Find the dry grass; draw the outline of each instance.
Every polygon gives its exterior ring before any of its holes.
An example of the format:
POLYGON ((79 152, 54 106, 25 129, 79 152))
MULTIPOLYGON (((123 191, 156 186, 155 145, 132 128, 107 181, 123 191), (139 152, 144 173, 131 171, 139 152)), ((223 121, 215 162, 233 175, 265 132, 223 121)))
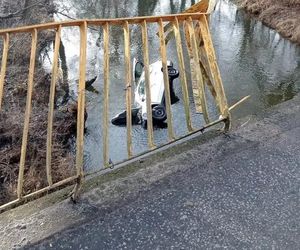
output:
POLYGON ((292 41, 300 44, 300 0, 241 0, 240 3, 242 8, 244 8, 249 12, 254 15, 265 24, 274 29, 278 31, 282 36, 291 40, 292 41))
MULTIPOLYGON (((19 75, 19 83, 12 87, 8 81, 5 89, 6 90, 4 110, 0 111, 0 204, 8 201, 12 199, 16 196, 16 189, 21 149, 24 118, 24 108, 27 89, 26 80, 21 79, 25 77, 19 73, 24 70, 20 69, 9 79, 16 79, 19 75)), ((47 185, 46 178, 46 145, 47 123, 48 103, 49 95, 50 77, 41 70, 36 73, 35 84, 32 106, 32 114, 30 122, 30 129, 27 149, 25 173, 24 193, 30 193, 47 185)), ((62 110, 56 109, 55 113, 53 134, 52 173, 54 182, 61 180, 74 174, 74 158, 70 151, 70 140, 76 130, 76 115, 66 109, 62 110)))

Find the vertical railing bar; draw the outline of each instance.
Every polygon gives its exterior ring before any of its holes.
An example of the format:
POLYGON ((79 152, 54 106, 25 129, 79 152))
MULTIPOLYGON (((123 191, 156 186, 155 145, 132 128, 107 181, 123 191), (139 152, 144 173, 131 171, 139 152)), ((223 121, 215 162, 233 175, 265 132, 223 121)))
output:
POLYGON ((49 102, 48 121, 47 136, 46 167, 48 186, 52 186, 53 183, 51 171, 51 167, 52 145, 52 140, 53 122, 54 110, 55 92, 58 70, 58 63, 59 51, 61 39, 61 30, 62 26, 60 25, 56 31, 55 42, 53 61, 52 72, 52 76, 50 90, 49 102))
POLYGON ((109 61, 110 63, 109 54, 109 26, 108 22, 106 22, 103 28, 104 49, 104 102, 103 106, 104 106, 103 127, 103 156, 104 166, 107 167, 109 166, 108 145, 109 141, 108 140, 108 122, 109 96, 109 61))
POLYGON ((79 73, 78 95, 77 116, 77 124, 76 157, 76 170, 78 178, 78 181, 75 187, 75 197, 77 197, 77 193, 81 187, 82 181, 84 175, 83 170, 84 146, 84 127, 85 117, 84 119, 85 113, 85 93, 86 71, 86 67, 87 45, 87 22, 85 21, 79 26, 80 30, 80 50, 79 73))
POLYGON ((141 24, 142 32, 143 49, 144 65, 145 76, 146 94, 147 115, 147 125, 148 141, 148 145, 150 149, 151 149, 155 148, 153 136, 153 121, 152 117, 151 96, 150 79, 149 58, 149 53, 148 38, 147 23, 145 19, 141 24))
POLYGON ((212 42, 212 40, 208 27, 207 19, 206 18, 204 14, 200 19, 199 21, 200 29, 202 34, 204 45, 204 49, 206 53, 208 61, 209 67, 210 68, 212 72, 211 73, 216 91, 217 93, 217 99, 219 102, 220 109, 221 115, 225 118, 229 117, 229 113, 227 101, 219 69, 216 61, 216 57, 212 42))
POLYGON ((36 58, 37 36, 37 29, 32 30, 32 38, 31 49, 30 62, 28 78, 26 103, 25 114, 23 133, 22 140, 21 152, 19 169, 18 182, 17 193, 18 199, 21 199, 23 195, 23 191, 24 175, 27 147, 29 128, 30 119, 32 107, 31 101, 32 101, 33 82, 34 80, 35 62, 36 58))
POLYGON ((132 112, 131 108, 132 100, 132 86, 131 88, 132 82, 131 66, 130 45, 130 33, 128 21, 125 21, 123 29, 124 31, 124 40, 125 60, 125 64, 126 80, 125 82, 126 86, 125 91, 126 89, 126 115, 127 135, 127 149, 128 157, 129 159, 132 155, 132 134, 131 136, 132 130, 132 112))
POLYGON ((206 53, 203 47, 201 46, 199 49, 199 54, 201 69, 202 70, 204 79, 208 81, 206 82, 205 82, 209 89, 211 93, 214 98, 215 100, 216 98, 216 92, 212 79, 211 75, 212 75, 210 68, 206 65, 208 65, 206 55, 206 53))
POLYGON ((207 85, 211 93, 217 104, 217 108, 219 109, 219 104, 217 100, 217 96, 216 92, 211 75, 212 75, 211 69, 210 68, 208 64, 208 59, 203 44, 203 40, 199 22, 201 21, 198 21, 195 29, 197 42, 199 46, 198 52, 199 54, 200 63, 201 69, 203 73, 203 76, 205 80, 204 82, 205 86, 207 85))
POLYGON ((199 89, 197 80, 195 75, 195 65, 193 53, 193 49, 191 43, 192 43, 191 40, 190 31, 189 33, 188 25, 186 20, 184 20, 183 23, 185 38, 186 43, 187 47, 187 50, 190 61, 190 71, 191 79, 192 91, 194 100, 195 110, 196 108, 196 113, 203 113, 202 108, 200 97, 200 89, 199 89))
POLYGON ((0 110, 1 112, 2 102, 3 95, 4 89, 4 85, 6 72, 7 64, 8 53, 9 47, 9 33, 7 33, 4 35, 3 52, 1 65, 0 86, 0 110))
POLYGON ((202 73, 201 71, 200 62, 198 50, 198 45, 196 39, 193 21, 191 17, 189 17, 187 23, 189 31, 191 37, 192 47, 192 52, 194 57, 195 63, 195 69, 198 86, 200 91, 200 95, 202 110, 204 119, 207 124, 210 123, 207 109, 207 105, 206 100, 205 91, 202 73))
POLYGON ((167 114, 168 134, 169 140, 171 140, 171 141, 175 139, 172 122, 171 104, 169 80, 167 62, 167 57, 165 41, 164 36, 164 31, 162 18, 160 18, 159 21, 159 27, 160 47, 160 52, 162 61, 163 73, 164 81, 165 93, 165 103, 167 114))
POLYGON ((189 132, 193 131, 191 119, 190 109, 189 100, 189 96, 188 91, 186 74, 185 69, 184 58, 183 54, 182 43, 180 33, 178 18, 176 17, 175 16, 175 20, 173 23, 173 29, 176 42, 177 53, 178 55, 178 59, 180 70, 180 75, 181 83, 183 94, 183 99, 185 112, 186 118, 186 124, 189 132))

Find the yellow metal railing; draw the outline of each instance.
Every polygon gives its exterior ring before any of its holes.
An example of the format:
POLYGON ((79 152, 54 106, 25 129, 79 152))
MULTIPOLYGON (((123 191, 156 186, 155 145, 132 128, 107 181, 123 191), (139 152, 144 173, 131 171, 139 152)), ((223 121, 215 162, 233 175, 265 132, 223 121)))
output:
MULTIPOLYGON (((76 181, 74 192, 75 197, 77 196, 84 177, 83 164, 84 142, 85 83, 86 79, 87 32, 88 26, 101 26, 103 30, 104 50, 104 75, 103 84, 104 88, 103 121, 103 152, 104 166, 109 168, 109 138, 108 134, 109 122, 109 91, 110 81, 109 77, 110 65, 109 39, 111 26, 121 26, 124 32, 125 84, 126 95, 127 145, 128 160, 135 157, 132 147, 132 115, 131 111, 132 97, 132 70, 130 50, 131 43, 130 38, 130 26, 134 24, 140 25, 142 33, 142 42, 144 62, 147 111, 151 109, 148 32, 148 23, 158 24, 158 38, 160 42, 160 52, 163 69, 165 92, 165 102, 167 115, 168 143, 178 139, 175 135, 173 127, 170 92, 167 65, 167 38, 166 31, 173 32, 177 52, 185 115, 185 120, 189 134, 194 133, 221 122, 225 122, 225 129, 229 129, 230 123, 230 115, 220 75, 205 13, 188 13, 184 14, 158 16, 112 19, 80 20, 43 24, 4 30, 0 30, 0 34, 3 38, 3 50, 0 83, 0 109, 2 101, 10 36, 20 33, 31 33, 31 51, 25 114, 17 190, 17 199, 0 207, 0 211, 58 187, 76 181), (53 183, 51 171, 51 165, 55 88, 58 76, 58 60, 62 29, 66 27, 80 27, 80 50, 78 96, 76 151, 76 175, 57 183, 53 183), (34 78, 38 33, 42 30, 54 30, 56 35, 53 58, 48 117, 46 167, 48 186, 26 195, 23 194, 24 173, 26 153, 31 113, 31 102, 34 85, 34 78), (192 75, 200 98, 200 104, 206 125, 198 130, 193 129, 190 110, 188 73, 185 64, 185 58, 190 58, 192 75), (220 113, 220 119, 212 122, 208 116, 205 86, 208 85, 220 113), (188 55, 184 55, 183 40, 188 46, 188 55), (181 37, 181 30, 184 31, 185 36, 181 37)), ((148 120, 147 124, 148 142, 149 151, 157 148, 154 143, 153 134, 152 116, 151 112, 147 112, 148 120)))

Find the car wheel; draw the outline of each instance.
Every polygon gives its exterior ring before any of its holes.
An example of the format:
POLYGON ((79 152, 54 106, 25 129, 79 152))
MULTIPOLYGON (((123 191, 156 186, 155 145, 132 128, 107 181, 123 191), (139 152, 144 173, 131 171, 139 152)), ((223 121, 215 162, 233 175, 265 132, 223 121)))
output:
POLYGON ((166 120, 167 117, 165 107, 161 105, 160 105, 153 107, 152 111, 152 115, 153 119, 157 120, 158 121, 162 121, 166 120))
POLYGON ((178 77, 179 75, 179 71, 173 68, 169 67, 168 70, 168 74, 170 78, 174 79, 178 77))

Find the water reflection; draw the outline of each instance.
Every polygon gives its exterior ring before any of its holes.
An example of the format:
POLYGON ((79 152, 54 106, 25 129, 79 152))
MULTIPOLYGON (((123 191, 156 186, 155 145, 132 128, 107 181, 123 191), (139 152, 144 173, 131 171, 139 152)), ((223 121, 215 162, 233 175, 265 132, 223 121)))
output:
MULTIPOLYGON (((292 98, 300 90, 300 48, 279 37, 277 33, 271 30, 260 23, 250 18, 228 1, 219 1, 215 12, 211 15, 211 31, 229 104, 232 104, 248 94, 252 96, 248 103, 239 107, 235 112, 235 118, 259 112, 270 106, 292 98)), ((102 28, 90 27, 88 35, 88 58, 87 79, 97 78, 93 85, 97 91, 87 93, 87 107, 88 111, 87 132, 85 139, 85 157, 86 165, 92 170, 99 169, 102 164, 102 131, 103 81, 103 47, 102 28)), ((196 1, 185 0, 177 1, 137 0, 114 1, 104 0, 70 0, 56 3, 63 15, 58 15, 57 19, 64 19, 68 16, 75 18, 101 18, 146 15, 153 15, 180 12, 196 1)), ((110 65, 111 70, 110 75, 110 119, 125 107, 124 76, 124 42, 122 28, 110 28, 110 52, 111 56, 110 65)), ((68 70, 65 76, 68 80, 72 90, 76 91, 74 83, 78 77, 78 66, 79 46, 73 41, 79 41, 78 31, 69 30, 61 35, 65 51, 65 59, 61 58, 62 67, 64 62, 68 70)), ((113 162, 126 158, 126 148, 124 147, 126 139, 126 128, 111 126, 109 130, 110 156, 113 162)), ((147 131, 138 126, 133 126, 134 153, 147 149, 147 131)), ((131 56, 142 58, 141 43, 141 32, 139 27, 132 25, 131 30, 131 56)), ((159 44, 156 38, 157 25, 149 25, 149 33, 150 59, 153 63, 159 56, 159 44)), ((186 133, 182 104, 172 106, 174 114, 175 130, 177 135, 186 133)), ((166 130, 162 128, 155 128, 155 139, 157 143, 163 142, 167 137, 166 130)), ((178 67, 174 43, 170 42, 168 52, 168 58, 174 61, 175 67, 178 67)), ((202 118, 193 114, 193 121, 199 127, 202 123, 202 118)), ((175 84, 175 91, 182 100, 182 94, 178 80, 175 84)), ((212 117, 216 114, 211 101, 209 110, 212 117)))
POLYGON ((243 11, 239 10, 232 4, 226 1, 221 1, 217 6, 216 10, 212 17, 211 27, 217 52, 226 92, 230 103, 235 101, 246 93, 251 94, 252 98, 248 101, 248 105, 241 106, 236 112, 236 115, 240 117, 248 114, 257 113, 266 108, 291 98, 299 91, 300 85, 300 78, 299 64, 300 48, 281 38, 277 33, 258 22, 248 17, 243 11))

